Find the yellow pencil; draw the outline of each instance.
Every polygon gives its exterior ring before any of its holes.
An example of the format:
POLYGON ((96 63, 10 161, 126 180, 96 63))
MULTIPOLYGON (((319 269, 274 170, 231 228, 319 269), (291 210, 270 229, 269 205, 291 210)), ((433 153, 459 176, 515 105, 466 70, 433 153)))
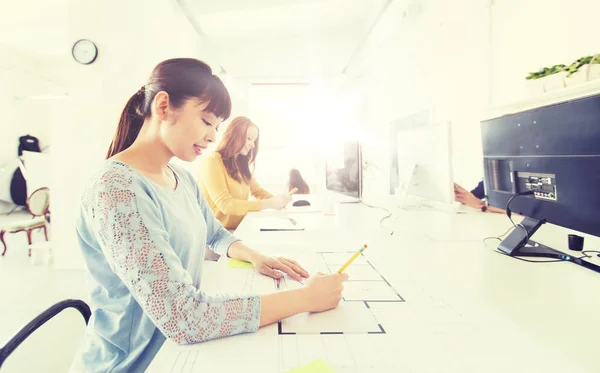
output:
POLYGON ((358 257, 367 247, 366 243, 365 245, 350 258, 350 259, 336 272, 341 273, 358 257))

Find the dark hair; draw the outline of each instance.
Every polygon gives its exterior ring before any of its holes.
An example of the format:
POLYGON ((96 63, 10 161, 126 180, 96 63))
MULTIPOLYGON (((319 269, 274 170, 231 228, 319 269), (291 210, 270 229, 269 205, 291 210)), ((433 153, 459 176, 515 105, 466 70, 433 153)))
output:
POLYGON ((310 189, 305 181, 302 177, 300 173, 297 169, 292 169, 290 170, 289 179, 289 191, 290 191, 294 188, 298 189, 297 193, 300 194, 310 194, 310 189))
POLYGON ((228 126, 216 151, 220 153, 229 176, 241 183, 242 179, 249 184, 252 178, 252 173, 250 169, 250 165, 254 166, 256 157, 259 149, 259 139, 260 135, 258 135, 255 141, 255 147, 245 156, 240 153, 247 141, 247 129, 253 126, 258 130, 258 128, 251 120, 246 117, 241 116, 234 118, 228 126))
POLYGON ((173 109, 179 109, 189 98, 196 98, 209 103, 205 110, 211 112, 216 116, 225 120, 229 117, 231 110, 231 99, 227 90, 221 80, 213 74, 211 68, 205 63, 197 59, 189 58, 177 58, 163 61, 156 66, 146 84, 130 98, 124 108, 114 137, 107 154, 107 159, 123 151, 132 145, 139 133, 145 120, 151 116, 151 105, 157 93, 163 91, 169 94, 169 102, 173 109))

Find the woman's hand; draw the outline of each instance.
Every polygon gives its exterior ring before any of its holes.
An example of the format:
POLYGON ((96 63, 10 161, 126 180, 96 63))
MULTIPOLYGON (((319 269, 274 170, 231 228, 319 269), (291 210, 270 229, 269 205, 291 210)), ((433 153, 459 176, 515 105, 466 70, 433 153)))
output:
POLYGON ((283 273, 287 274, 295 280, 300 281, 304 278, 309 278, 309 273, 302 267, 296 261, 282 257, 271 257, 260 254, 251 259, 251 260, 256 270, 263 274, 276 279, 283 277, 283 273))
POLYGON ((329 310, 337 307, 342 298, 343 287, 342 282, 348 280, 348 275, 345 273, 337 273, 329 274, 317 273, 317 275, 308 282, 306 287, 302 288, 306 296, 306 303, 308 312, 320 312, 329 310))
POLYGON ((262 208, 283 209, 292 200, 292 196, 291 193, 284 193, 262 201, 262 208))

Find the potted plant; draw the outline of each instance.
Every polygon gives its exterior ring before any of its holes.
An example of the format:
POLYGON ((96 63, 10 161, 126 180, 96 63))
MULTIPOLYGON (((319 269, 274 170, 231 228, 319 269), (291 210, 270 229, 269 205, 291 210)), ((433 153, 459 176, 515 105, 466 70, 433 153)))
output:
POLYGON ((548 92, 596 79, 600 79, 600 54, 582 57, 567 66, 563 64, 555 65, 551 67, 545 67, 538 71, 530 73, 525 79, 535 82, 536 94, 540 91, 544 92, 548 92))
POLYGON ((525 78, 528 80, 534 81, 540 85, 543 92, 548 92, 556 90, 565 87, 565 80, 567 73, 566 69, 569 68, 563 64, 553 65, 551 68, 545 67, 536 72, 531 73, 525 78))
POLYGON ((596 54, 598 55, 582 57, 567 67, 567 76, 565 81, 567 86, 577 85, 591 80, 600 78, 600 54, 596 54))

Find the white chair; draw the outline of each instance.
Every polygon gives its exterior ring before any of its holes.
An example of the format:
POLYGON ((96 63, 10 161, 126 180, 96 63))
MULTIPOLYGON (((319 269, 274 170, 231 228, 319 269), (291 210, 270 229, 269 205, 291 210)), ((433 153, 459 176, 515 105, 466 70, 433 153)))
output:
MULTIPOLYGON (((29 246, 32 244, 32 231, 36 229, 43 229, 45 235, 46 241, 48 241, 47 222, 46 218, 49 208, 49 190, 47 187, 43 187, 34 191, 27 200, 26 205, 29 211, 32 215, 32 219, 19 221, 6 225, 0 232, 0 240, 4 246, 4 250, 1 256, 4 256, 7 250, 7 246, 4 239, 5 233, 15 233, 25 231, 27 234, 29 246)), ((29 256, 31 256, 31 248, 29 248, 29 256)))

